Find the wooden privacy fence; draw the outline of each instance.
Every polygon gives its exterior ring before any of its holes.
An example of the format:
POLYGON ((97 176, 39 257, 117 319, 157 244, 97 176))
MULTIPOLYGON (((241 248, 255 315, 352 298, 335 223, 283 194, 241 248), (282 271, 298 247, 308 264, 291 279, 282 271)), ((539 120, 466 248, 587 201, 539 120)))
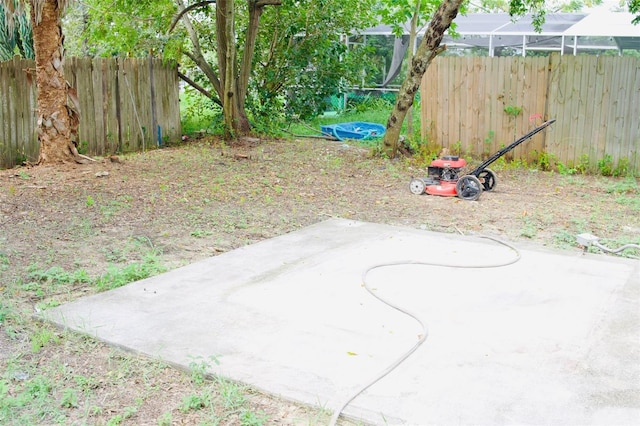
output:
MULTIPOLYGON (((102 155, 126 151, 136 151, 160 145, 169 140, 176 140, 181 136, 177 66, 163 63, 159 58, 113 58, 103 59, 81 58, 67 58, 65 65, 65 77, 72 87, 77 90, 80 108, 79 142, 81 151, 91 155, 102 155)), ((35 126, 37 117, 35 72, 34 61, 16 58, 11 61, 0 63, 0 167, 10 167, 23 160, 37 161, 39 150, 35 126)))
POLYGON ((542 121, 537 115, 545 119, 556 118, 556 123, 513 151, 508 158, 517 158, 530 162, 545 157, 569 167, 579 166, 597 170, 599 163, 636 173, 640 171, 640 58, 600 56, 563 56, 555 54, 547 57, 437 57, 428 69, 423 78, 421 88, 421 136, 435 146, 480 157, 493 153, 526 133, 542 121))

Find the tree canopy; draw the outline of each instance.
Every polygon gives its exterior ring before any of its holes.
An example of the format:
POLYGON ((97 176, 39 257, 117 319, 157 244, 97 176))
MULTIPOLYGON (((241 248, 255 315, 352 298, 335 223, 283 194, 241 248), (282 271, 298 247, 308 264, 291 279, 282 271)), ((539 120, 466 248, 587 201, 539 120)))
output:
POLYGON ((636 16, 633 21, 633 23, 637 25, 640 24, 640 0, 628 0, 628 8, 631 13, 636 14, 636 16))
POLYGON ((35 55, 33 45, 32 28, 29 15, 25 9, 21 7, 17 0, 7 0, 6 5, 0 2, 0 61, 10 60, 15 55, 30 59, 34 59, 35 55))
MULTIPOLYGON (((361 71, 355 64, 363 64, 363 48, 349 49, 342 35, 370 26, 374 18, 375 0, 327 0, 315 1, 307 0, 261 1, 251 0, 234 3, 231 39, 235 41, 235 68, 226 70, 241 80, 238 109, 247 108, 254 122, 273 119, 275 110, 293 116, 305 118, 324 110, 328 96, 356 81, 361 71), (260 13, 252 13, 254 7, 261 7, 260 13)), ((225 27, 220 23, 224 16, 217 13, 227 2, 204 1, 185 3, 180 0, 139 1, 120 0, 116 9, 108 0, 87 0, 84 7, 85 21, 82 33, 91 47, 86 53, 97 56, 112 55, 155 55, 179 62, 181 75, 187 83, 219 105, 223 105, 223 86, 227 49, 223 46, 225 38, 219 39, 225 27)))

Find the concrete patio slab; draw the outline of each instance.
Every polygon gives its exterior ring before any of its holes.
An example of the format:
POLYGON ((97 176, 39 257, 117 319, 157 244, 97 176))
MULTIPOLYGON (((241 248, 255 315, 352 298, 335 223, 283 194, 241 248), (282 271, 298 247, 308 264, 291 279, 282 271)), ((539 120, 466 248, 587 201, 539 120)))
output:
POLYGON ((45 319, 112 344, 187 368, 191 362, 215 357, 220 365, 211 364, 210 371, 294 401, 335 409, 417 343, 424 331, 417 321, 371 296, 362 281, 377 295, 416 315, 428 328, 426 341, 401 365, 357 397, 344 409, 344 414, 374 424, 475 424, 628 425, 640 423, 640 262, 602 255, 586 255, 519 246, 516 250, 492 240, 338 219, 333 219, 291 233, 242 248, 110 291, 81 299, 41 313, 45 319))

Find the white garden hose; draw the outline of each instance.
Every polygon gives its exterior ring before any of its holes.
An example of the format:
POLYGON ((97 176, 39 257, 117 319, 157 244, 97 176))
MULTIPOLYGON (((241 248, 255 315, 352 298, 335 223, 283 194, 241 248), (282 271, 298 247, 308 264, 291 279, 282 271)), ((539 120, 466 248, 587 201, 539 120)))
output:
POLYGON ((370 387, 386 376, 403 362, 421 346, 428 339, 428 328, 425 322, 419 318, 416 314, 411 312, 376 294, 369 286, 367 280, 368 274, 374 270, 387 267, 411 265, 420 265, 434 267, 459 268, 470 269, 480 269, 504 267, 515 263, 520 260, 521 256, 519 251, 511 245, 505 242, 495 238, 487 236, 478 236, 480 237, 494 241, 510 249, 515 252, 515 257, 507 261, 499 263, 474 265, 449 263, 431 262, 410 260, 404 261, 397 261, 377 264, 367 268, 362 274, 362 279, 364 287, 368 293, 386 305, 414 319, 420 326, 422 330, 419 340, 409 349, 402 354, 399 358, 387 367, 372 379, 361 387, 342 403, 334 412, 329 424, 331 426, 335 426, 341 413, 352 401, 370 387))

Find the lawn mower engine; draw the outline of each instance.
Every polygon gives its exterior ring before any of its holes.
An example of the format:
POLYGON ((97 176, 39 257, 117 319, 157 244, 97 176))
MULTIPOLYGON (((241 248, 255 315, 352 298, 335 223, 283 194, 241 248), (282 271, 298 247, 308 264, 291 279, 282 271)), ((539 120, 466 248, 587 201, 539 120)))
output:
POLYGON ((426 186, 435 186, 439 185, 443 182, 457 182, 460 173, 466 165, 466 160, 461 159, 457 156, 445 156, 439 159, 433 160, 428 168, 428 176, 425 181, 426 186))
POLYGON ((478 179, 472 175, 466 175, 462 176, 462 171, 467 164, 466 160, 462 159, 457 156, 450 156, 448 155, 432 161, 428 169, 428 176, 424 178, 415 178, 411 180, 410 187, 411 192, 418 195, 425 193, 432 195, 449 196, 457 196, 464 199, 471 200, 476 200, 480 195, 482 191, 482 185, 478 179))

